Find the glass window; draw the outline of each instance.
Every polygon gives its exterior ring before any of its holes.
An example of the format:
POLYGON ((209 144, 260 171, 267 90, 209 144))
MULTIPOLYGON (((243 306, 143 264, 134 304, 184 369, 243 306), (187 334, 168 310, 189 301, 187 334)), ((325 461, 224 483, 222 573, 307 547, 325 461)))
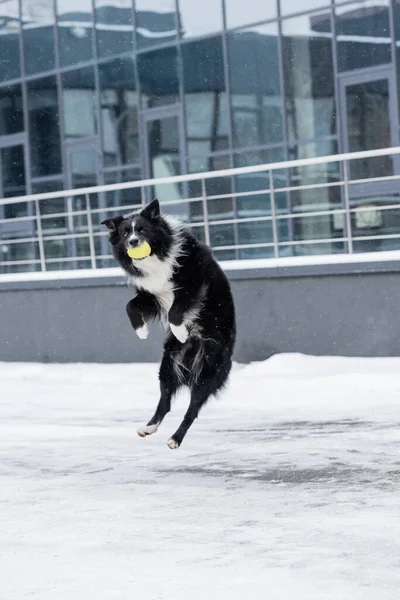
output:
POLYGON ((135 0, 136 9, 135 16, 135 21, 137 40, 137 44, 140 49, 175 41, 177 36, 175 6, 175 0, 135 0))
POLYGON ((329 7, 331 3, 330 0, 302 0, 301 5, 295 0, 280 0, 280 9, 281 15, 285 15, 284 16, 298 13, 303 12, 311 11, 315 9, 319 9, 323 7, 329 7))
MULTIPOLYGON (((268 191, 270 187, 270 178, 268 170, 255 173, 243 174, 235 176, 235 191, 239 194, 236 199, 237 212, 239 217, 249 217, 266 216, 271 214, 270 195, 268 191), (252 195, 242 196, 239 193, 246 193, 251 191, 252 195), (252 194, 257 191, 261 192, 252 194)), ((261 164, 269 164, 284 161, 284 152, 282 148, 274 148, 270 149, 248 152, 244 152, 234 157, 234 167, 243 167, 261 164)), ((273 184, 275 189, 275 203, 277 212, 282 212, 286 207, 286 193, 281 193, 276 191, 280 187, 286 186, 286 171, 275 171, 273 174, 273 184)))
POLYGON ((94 0, 95 10, 96 34, 98 56, 103 57, 128 52, 132 49, 133 43, 132 8, 132 0, 94 0))
POLYGON ((391 41, 389 23, 389 4, 383 0, 350 4, 336 8, 337 58, 339 71, 350 71, 387 63, 391 61, 391 41))
MULTIPOLYGON (((53 217, 52 215, 66 212, 66 201, 64 197, 60 198, 52 198, 44 200, 40 200, 40 204, 41 224, 44 235, 51 235, 56 232, 66 231, 67 227, 67 216, 53 217)), ((38 194, 56 192, 64 189, 63 180, 42 180, 38 182, 32 182, 32 194, 38 194)))
POLYGON ((238 147, 259 146, 282 141, 283 136, 282 113, 282 101, 280 85, 277 27, 275 23, 271 26, 263 26, 238 31, 228 35, 228 43, 231 89, 233 138, 233 146, 238 147))
POLYGON ((330 13, 322 15, 308 15, 282 21, 283 33, 283 54, 288 130, 290 140, 299 139, 307 140, 319 137, 332 135, 336 133, 336 117, 331 26, 330 13), (316 30, 315 23, 319 24, 322 28, 316 30))
POLYGON ((23 117, 22 96, 22 92, 21 85, 0 87, 0 135, 7 135, 23 131, 24 127, 23 117))
POLYGON ((0 3, 0 20, 1 24, 0 47, 0 81, 5 81, 20 77, 20 53, 19 48, 20 22, 19 5, 18 0, 5 0, 0 3))
MULTIPOLYGON (((0 149, 0 187, 1 197, 8 198, 22 196, 26 194, 25 157, 25 150, 23 145, 14 145, 12 146, 4 147, 0 149)), ((19 218, 27 215, 29 210, 27 203, 23 202, 24 203, 8 204, 3 207, 3 214, 4 218, 19 218)))
POLYGON ((177 51, 176 47, 171 47, 140 54, 138 56, 138 70, 143 108, 151 108, 176 102, 179 97, 178 72, 177 65, 177 51))
POLYGON ((86 137, 95 135, 96 131, 95 90, 95 80, 93 66, 64 73, 62 76, 62 95, 64 107, 64 118, 65 138, 71 138, 86 137))
POLYGON ((225 0, 227 27, 229 28, 238 27, 266 20, 274 19, 277 14, 277 0, 246 0, 245 4, 243 0, 225 0))
POLYGON ((135 86, 134 62, 130 56, 99 65, 100 103, 103 145, 103 158, 105 167, 139 162, 140 158, 139 143, 138 118, 137 114, 138 104, 138 96, 135 86))
MULTIPOLYGON (((308 210, 331 210, 333 205, 341 204, 341 186, 332 186, 313 189, 301 189, 291 191, 291 196, 292 206, 297 210, 304 212, 308 210)), ((305 186, 317 184, 332 184, 341 180, 340 164, 336 162, 299 167, 290 170, 290 186, 305 186)), ((297 160, 329 155, 336 154, 338 150, 336 140, 322 141, 322 142, 303 144, 289 148, 289 160, 297 160)))
MULTIPOLYGON (((142 204, 141 187, 136 188, 120 190, 115 190, 105 193, 107 207, 119 207, 136 208, 142 204)), ((125 170, 106 172, 104 174, 104 184, 106 185, 141 180, 141 169, 125 169, 125 170)))
MULTIPOLYGON (((345 151, 356 152, 385 148, 392 146, 391 116, 391 87, 387 78, 382 77, 382 79, 371 80, 352 84, 345 86, 345 112, 347 117, 346 138, 347 146, 345 151)), ((393 156, 383 156, 353 160, 349 163, 350 177, 356 179, 389 176, 393 174, 393 156)))
POLYGON ((222 4, 221 0, 204 0, 201 2, 195 2, 192 0, 179 0, 179 12, 178 14, 180 35, 185 39, 223 31, 222 4))
POLYGON ((60 173, 62 168, 60 141, 58 97, 56 76, 32 81, 27 84, 27 96, 29 120, 29 134, 31 158, 31 169, 32 177, 38 177, 60 173))
POLYGON ((93 37, 92 6, 91 0, 81 0, 79 4, 79 8, 74 9, 69 0, 57 0, 57 18, 59 42, 60 61, 62 66, 75 64, 92 59, 93 53, 92 49, 93 37))
POLYGON ((225 84, 222 40, 220 36, 209 38, 182 45, 185 103, 188 153, 192 156, 203 156, 209 153, 226 149, 229 145, 228 101, 225 84))
POLYGON ((55 17, 53 0, 42 0, 39 2, 33 2, 30 0, 22 0, 22 12, 23 34, 24 50, 25 70, 27 74, 33 74, 54 69, 55 65, 55 52, 54 29, 55 17))

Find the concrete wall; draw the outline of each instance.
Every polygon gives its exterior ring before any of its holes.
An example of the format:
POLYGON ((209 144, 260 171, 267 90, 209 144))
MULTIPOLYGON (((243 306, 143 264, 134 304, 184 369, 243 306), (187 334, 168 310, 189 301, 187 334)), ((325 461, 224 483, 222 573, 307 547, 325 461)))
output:
MULTIPOLYGON (((376 264, 370 265, 336 265, 326 266, 323 271, 310 267, 273 270, 269 269, 231 272, 230 277, 237 308, 238 336, 235 359, 242 362, 263 359, 277 352, 300 352, 316 354, 362 356, 400 356, 400 263, 376 264)), ((48 282, 0 283, 0 361, 113 362, 158 361, 161 355, 162 331, 160 325, 153 325, 148 341, 140 341, 131 330, 125 312, 125 304, 133 294, 119 278, 97 279, 48 282)))

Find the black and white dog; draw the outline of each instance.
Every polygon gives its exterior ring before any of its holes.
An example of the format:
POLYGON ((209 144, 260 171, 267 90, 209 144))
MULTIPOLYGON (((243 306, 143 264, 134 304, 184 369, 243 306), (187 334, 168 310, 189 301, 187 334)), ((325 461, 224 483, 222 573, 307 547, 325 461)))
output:
POLYGON ((171 449, 178 448, 201 408, 210 397, 222 389, 230 374, 236 332, 233 300, 228 280, 207 246, 200 243, 188 232, 180 222, 167 215, 161 214, 158 201, 154 200, 140 212, 106 219, 103 223, 110 231, 109 239, 113 254, 137 289, 137 295, 127 304, 127 312, 133 328, 141 339, 147 339, 149 320, 158 318, 169 324, 169 331, 164 346, 164 353, 159 373, 161 396, 154 415, 147 425, 138 430, 139 436, 144 437, 155 432, 170 409, 172 398, 180 387, 189 386, 191 393, 190 405, 179 428, 167 443, 171 449), (128 249, 139 246, 146 241, 152 250, 147 258, 133 259, 127 255, 128 249))

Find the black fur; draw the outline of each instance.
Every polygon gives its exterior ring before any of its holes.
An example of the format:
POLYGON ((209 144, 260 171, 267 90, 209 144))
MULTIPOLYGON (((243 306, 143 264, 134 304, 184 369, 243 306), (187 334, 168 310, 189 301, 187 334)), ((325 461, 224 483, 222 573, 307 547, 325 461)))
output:
MULTIPOLYGON (((137 287, 137 295, 127 304, 127 314, 134 329, 139 330, 148 320, 162 318, 173 326, 181 326, 191 316, 187 324, 188 338, 183 344, 169 330, 164 346, 164 353, 159 373, 161 393, 160 401, 152 418, 146 426, 159 425, 170 410, 172 397, 182 385, 189 386, 191 393, 190 405, 179 428, 172 437, 173 447, 179 446, 202 407, 212 395, 217 394, 225 384, 231 369, 236 330, 233 300, 228 280, 207 246, 197 241, 190 232, 170 222, 168 218, 161 215, 158 202, 154 201, 139 213, 110 219, 103 222, 110 229, 110 244, 116 259, 137 287), (167 308, 159 291, 145 289, 151 279, 145 267, 158 259, 164 265, 170 264, 173 257, 169 281, 165 285, 166 291, 172 282, 173 291, 167 308), (152 257, 133 262, 126 254, 131 234, 139 238, 130 243, 148 242, 152 250, 152 257)), ((145 430, 139 430, 139 435, 146 435, 145 430)))

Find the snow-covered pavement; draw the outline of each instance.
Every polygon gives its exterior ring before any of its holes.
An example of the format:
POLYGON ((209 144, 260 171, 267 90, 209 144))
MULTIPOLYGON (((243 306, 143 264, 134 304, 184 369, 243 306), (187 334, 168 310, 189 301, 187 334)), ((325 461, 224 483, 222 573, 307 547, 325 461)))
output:
POLYGON ((183 394, 157 434, 141 440, 134 431, 151 416, 158 397, 156 365, 0 365, 0 600, 81 600, 244 600, 397 600, 400 586, 400 359, 346 359, 280 355, 262 363, 236 367, 225 395, 207 406, 178 451, 170 451, 165 444, 182 417, 188 398, 183 394))

